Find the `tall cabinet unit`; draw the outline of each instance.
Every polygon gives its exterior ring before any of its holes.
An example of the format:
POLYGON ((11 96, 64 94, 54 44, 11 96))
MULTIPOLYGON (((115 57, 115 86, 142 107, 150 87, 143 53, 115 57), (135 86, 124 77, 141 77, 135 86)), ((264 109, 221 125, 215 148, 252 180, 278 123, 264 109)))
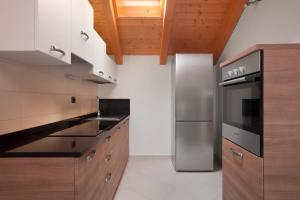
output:
POLYGON ((54 65, 71 64, 71 0, 53 0, 49 1, 41 0, 3 0, 1 3, 0 22, 1 26, 0 41, 0 55, 1 57, 30 64, 47 65, 54 65))
POLYGON ((221 66, 235 61, 255 51, 263 50, 263 140, 262 144, 263 148, 263 156, 259 157, 245 150, 233 143, 223 138, 223 200, 300 200, 300 136, 299 132, 300 128, 300 78, 300 44, 271 44, 267 45, 257 45, 224 62, 221 66), (238 153, 232 154, 233 151, 238 153))

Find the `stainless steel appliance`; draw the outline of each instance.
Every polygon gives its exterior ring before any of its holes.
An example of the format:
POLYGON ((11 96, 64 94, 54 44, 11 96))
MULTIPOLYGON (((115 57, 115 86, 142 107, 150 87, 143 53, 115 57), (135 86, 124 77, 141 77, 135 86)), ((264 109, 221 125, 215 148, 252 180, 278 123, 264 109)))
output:
POLYGON ((224 137, 251 152, 259 156, 262 156, 262 135, 263 131, 262 124, 262 74, 261 70, 262 68, 262 51, 257 51, 245 57, 226 66, 222 70, 222 81, 219 85, 223 86, 223 116, 222 133, 224 137))
POLYGON ((172 160, 176 171, 209 171, 213 170, 214 153, 213 118, 213 58, 211 54, 176 54, 172 67, 172 160))

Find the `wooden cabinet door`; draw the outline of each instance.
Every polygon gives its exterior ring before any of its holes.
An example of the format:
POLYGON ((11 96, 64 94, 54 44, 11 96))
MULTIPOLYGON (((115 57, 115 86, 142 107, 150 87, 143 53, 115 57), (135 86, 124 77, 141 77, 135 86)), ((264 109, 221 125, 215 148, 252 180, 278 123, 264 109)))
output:
POLYGON ((263 200, 263 165, 262 158, 258 157, 227 140, 223 138, 223 166, 223 200, 263 200))
POLYGON ((51 158, 47 157, 39 158, 17 157, 15 158, 0 158, 0 199, 3 200, 74 200, 74 158, 51 158))
POLYGON ((88 0, 72 0, 72 53, 73 53, 79 57, 87 61, 91 64, 93 64, 94 56, 94 46, 96 41, 95 41, 93 25, 93 9, 88 0))
POLYGON ((36 0, 36 46, 37 50, 54 57, 69 64, 71 63, 71 0, 36 0))
POLYGON ((77 160, 75 179, 76 177, 76 194, 77 200, 97 200, 100 198, 101 194, 104 189, 104 181, 103 181, 105 174, 105 166, 103 160, 105 155, 105 151, 103 142, 96 147, 92 149, 85 155, 77 160))

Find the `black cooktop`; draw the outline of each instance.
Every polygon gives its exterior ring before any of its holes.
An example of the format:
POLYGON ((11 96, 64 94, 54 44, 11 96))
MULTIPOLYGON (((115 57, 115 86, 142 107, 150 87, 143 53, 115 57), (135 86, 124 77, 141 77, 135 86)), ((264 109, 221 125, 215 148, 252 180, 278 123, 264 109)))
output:
POLYGON ((76 125, 70 128, 53 133, 47 136, 50 137, 93 137, 97 136, 103 132, 104 131, 109 130, 119 123, 118 121, 100 121, 97 120, 93 121, 88 121, 81 123, 83 124, 76 125))
POLYGON ((78 157, 82 156, 86 152, 93 146, 97 144, 101 137, 47 137, 41 138, 36 140, 25 143, 23 145, 15 146, 0 147, 0 157, 78 157))
POLYGON ((81 156, 101 140, 106 137, 106 134, 109 133, 109 130, 120 124, 130 116, 124 116, 120 121, 91 121, 85 120, 96 116, 96 112, 91 114, 78 117, 32 128, 15 132, 10 134, 0 136, 0 157, 79 157, 81 156))

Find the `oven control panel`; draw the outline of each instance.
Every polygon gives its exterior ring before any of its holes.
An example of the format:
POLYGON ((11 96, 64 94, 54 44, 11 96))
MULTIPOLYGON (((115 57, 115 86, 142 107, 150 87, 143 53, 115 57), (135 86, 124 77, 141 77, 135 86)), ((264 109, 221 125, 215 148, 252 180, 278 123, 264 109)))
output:
POLYGON ((235 78, 247 75, 252 73, 259 72, 261 69, 261 63, 262 51, 256 51, 228 65, 223 67, 222 70, 222 81, 235 78))
POLYGON ((246 72, 246 68, 245 66, 241 66, 237 68, 235 68, 233 69, 228 71, 227 73, 229 77, 233 77, 245 74, 246 72))

